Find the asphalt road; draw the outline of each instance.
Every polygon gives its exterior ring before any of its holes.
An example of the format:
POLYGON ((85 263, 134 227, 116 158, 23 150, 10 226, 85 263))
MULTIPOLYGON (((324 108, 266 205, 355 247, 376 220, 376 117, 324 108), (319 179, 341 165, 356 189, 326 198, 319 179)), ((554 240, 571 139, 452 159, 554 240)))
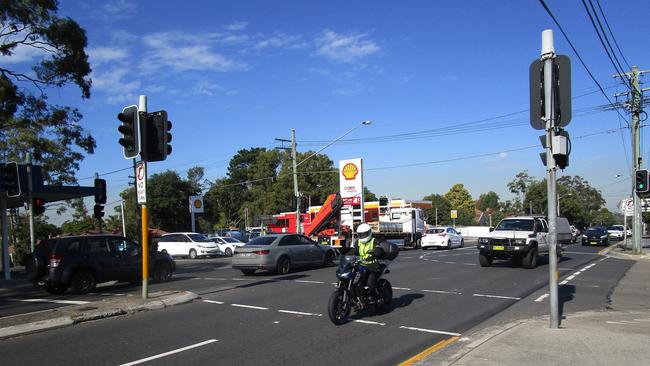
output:
MULTIPOLYGON (((320 365, 343 364, 368 365, 391 365, 401 362, 440 341, 463 333, 508 308, 519 310, 506 312, 511 316, 522 316, 548 314, 547 282, 548 270, 547 259, 540 260, 538 268, 531 270, 511 266, 510 262, 497 262, 490 268, 479 267, 475 243, 467 243, 467 248, 435 251, 404 250, 391 265, 391 273, 387 276, 394 288, 393 305, 388 313, 379 315, 369 311, 355 315, 352 322, 338 327, 331 324, 326 314, 327 301, 336 280, 333 267, 298 271, 285 276, 262 273, 247 277, 229 268, 229 258, 189 261, 179 259, 174 281, 153 286, 152 290, 181 289, 199 293, 203 298, 190 304, 151 312, 93 322, 0 342, 0 356, 7 364, 34 365, 43 363, 72 365, 171 364, 188 365, 217 364, 256 365, 263 364, 320 365)), ((597 255, 600 248, 571 245, 558 266, 561 274, 560 309, 566 312, 603 307, 611 290, 629 267, 631 263, 597 255)), ((139 295, 140 288, 120 285, 101 289, 104 294, 139 295)), ((55 298, 84 301, 108 295, 95 294, 84 296, 60 296, 55 298)))

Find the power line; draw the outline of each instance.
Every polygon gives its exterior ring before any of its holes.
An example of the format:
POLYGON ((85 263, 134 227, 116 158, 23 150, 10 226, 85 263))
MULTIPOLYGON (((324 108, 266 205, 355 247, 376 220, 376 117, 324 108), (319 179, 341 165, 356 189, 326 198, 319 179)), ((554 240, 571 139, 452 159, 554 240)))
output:
POLYGON ((632 68, 626 59, 619 46, 614 35, 614 34, 611 29, 608 22, 603 10, 602 9, 599 0, 596 0, 597 5, 602 15, 603 19, 610 34, 621 56, 629 69, 631 69, 632 68))
MULTIPOLYGON (((614 106, 614 104, 606 93, 601 85, 594 76, 584 61, 564 30, 556 18, 547 5, 544 0, 539 0, 541 4, 552 19, 578 58, 583 67, 587 72, 590 77, 596 84, 603 95, 608 101, 612 105, 614 106)), ((623 117, 620 111, 616 108, 617 113, 623 117)))

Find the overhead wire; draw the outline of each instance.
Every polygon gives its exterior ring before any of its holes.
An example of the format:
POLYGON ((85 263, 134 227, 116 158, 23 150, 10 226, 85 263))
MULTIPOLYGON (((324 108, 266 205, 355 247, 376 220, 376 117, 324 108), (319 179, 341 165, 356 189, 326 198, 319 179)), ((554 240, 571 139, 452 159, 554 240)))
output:
POLYGON ((601 7, 599 0, 596 0, 597 5, 602 15, 602 16, 607 28, 608 29, 613 41, 616 46, 619 53, 623 59, 629 70, 632 68, 626 59, 624 55, 619 46, 618 42, 617 42, 613 32, 610 27, 604 12, 601 7))

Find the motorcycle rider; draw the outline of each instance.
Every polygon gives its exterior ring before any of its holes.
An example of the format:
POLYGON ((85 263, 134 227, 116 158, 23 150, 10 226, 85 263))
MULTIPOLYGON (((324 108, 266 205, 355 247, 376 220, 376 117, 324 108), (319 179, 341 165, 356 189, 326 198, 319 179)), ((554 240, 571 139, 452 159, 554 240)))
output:
POLYGON ((370 225, 363 223, 358 226, 356 231, 358 238, 357 244, 355 247, 355 252, 360 258, 360 263, 363 268, 361 270, 361 276, 359 282, 359 288, 362 289, 367 283, 370 303, 374 302, 374 297, 375 289, 380 267, 379 262, 375 254, 375 238, 373 238, 370 225))

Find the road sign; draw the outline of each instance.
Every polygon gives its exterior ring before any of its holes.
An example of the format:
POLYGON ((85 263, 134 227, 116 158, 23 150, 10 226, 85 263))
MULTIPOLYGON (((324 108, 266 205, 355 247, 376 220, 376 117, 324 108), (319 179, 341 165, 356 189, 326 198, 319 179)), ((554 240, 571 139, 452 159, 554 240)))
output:
MULTIPOLYGON (((557 55, 553 60, 553 83, 555 98, 555 115, 553 119, 555 123, 555 127, 563 127, 569 124, 571 120, 571 66, 569 56, 561 55, 557 55)), ((545 109, 544 90, 544 81, 543 77, 544 67, 544 62, 537 58, 531 63, 529 71, 530 101, 530 122, 533 129, 542 130, 546 129, 546 122, 544 118, 545 109)))
POLYGON ((451 217, 452 219, 456 219, 457 217, 457 210, 451 210, 451 217))
POLYGON ((196 196, 190 196, 189 199, 189 204, 190 212, 193 213, 203 213, 204 211, 203 196, 198 195, 196 196))
POLYGON ((631 216, 633 215, 634 205, 634 201, 633 199, 628 197, 624 199, 619 202, 619 209, 623 215, 627 216, 631 216))
POLYGON ((137 204, 146 204, 146 161, 141 161, 136 164, 136 177, 137 199, 137 204))
POLYGON ((648 198, 644 198, 646 199, 641 199, 641 203, 640 201, 642 212, 650 212, 650 199, 648 198))

